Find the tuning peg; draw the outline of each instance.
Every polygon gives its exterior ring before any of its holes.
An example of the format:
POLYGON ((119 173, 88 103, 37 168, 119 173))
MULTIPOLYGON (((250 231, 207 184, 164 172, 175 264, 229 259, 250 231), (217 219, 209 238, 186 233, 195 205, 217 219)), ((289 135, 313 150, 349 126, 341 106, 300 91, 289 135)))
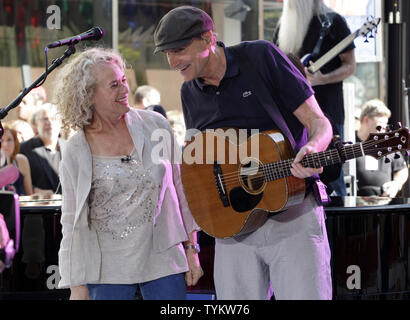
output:
POLYGON ((397 122, 397 124, 398 128, 402 128, 402 123, 401 122, 397 122))
POLYGON ((364 41, 366 43, 368 43, 369 42, 367 33, 364 41))
POLYGON ((384 161, 384 163, 388 164, 389 163, 392 161, 390 159, 386 157, 384 161))
POLYGON ((396 153, 395 152, 394 159, 399 159, 400 158, 400 154, 396 153))

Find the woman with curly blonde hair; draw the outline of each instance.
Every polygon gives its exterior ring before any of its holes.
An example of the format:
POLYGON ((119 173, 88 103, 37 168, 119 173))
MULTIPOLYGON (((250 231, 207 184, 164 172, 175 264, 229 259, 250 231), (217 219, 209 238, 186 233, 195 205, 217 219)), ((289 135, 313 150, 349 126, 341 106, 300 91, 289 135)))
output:
MULTIPOLYGON (((154 144, 151 140, 151 135, 155 129, 164 129, 172 135, 172 131, 166 119, 152 111, 130 109, 128 99, 129 89, 124 72, 125 66, 123 59, 114 50, 96 48, 86 50, 70 60, 61 70, 55 90, 55 100, 59 106, 63 127, 77 130, 65 146, 60 167, 60 176, 63 193, 62 215, 63 237, 59 250, 60 288, 71 287, 71 299, 133 299, 138 285, 144 299, 186 299, 186 285, 194 285, 203 274, 197 254, 196 233, 198 227, 192 217, 184 195, 178 166, 165 161, 159 162, 151 157, 154 144)), ((172 147, 168 145, 165 151, 171 160, 172 147)))

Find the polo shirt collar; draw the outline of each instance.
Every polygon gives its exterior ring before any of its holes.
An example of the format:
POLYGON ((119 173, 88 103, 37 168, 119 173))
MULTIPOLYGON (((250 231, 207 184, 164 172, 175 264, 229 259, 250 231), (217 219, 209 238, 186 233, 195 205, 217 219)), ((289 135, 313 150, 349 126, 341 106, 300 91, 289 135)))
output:
MULTIPOLYGON (((217 45, 223 48, 225 53, 226 61, 227 64, 225 73, 224 78, 231 78, 239 74, 239 66, 237 62, 234 58, 229 52, 226 48, 224 43, 218 40, 217 45)), ((208 84, 205 84, 201 78, 195 78, 194 81, 195 81, 199 88, 203 90, 204 87, 208 86, 208 84)))

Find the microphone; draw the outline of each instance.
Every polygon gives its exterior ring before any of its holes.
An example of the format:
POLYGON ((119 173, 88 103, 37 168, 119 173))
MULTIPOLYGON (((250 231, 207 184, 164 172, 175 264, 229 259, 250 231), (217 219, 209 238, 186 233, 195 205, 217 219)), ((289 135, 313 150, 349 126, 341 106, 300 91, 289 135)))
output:
POLYGON ((19 176, 19 172, 17 168, 13 165, 9 165, 1 169, 0 170, 0 188, 4 188, 3 187, 8 185, 11 184, 17 180, 19 176))
POLYGON ((124 156, 122 159, 121 157, 121 162, 124 162, 129 163, 132 159, 131 155, 128 155, 124 156))
POLYGON ((80 41, 87 40, 99 40, 104 36, 104 32, 102 28, 100 27, 95 27, 81 34, 68 38, 61 40, 56 41, 46 46, 50 49, 58 47, 65 45, 73 45, 79 43, 80 41))

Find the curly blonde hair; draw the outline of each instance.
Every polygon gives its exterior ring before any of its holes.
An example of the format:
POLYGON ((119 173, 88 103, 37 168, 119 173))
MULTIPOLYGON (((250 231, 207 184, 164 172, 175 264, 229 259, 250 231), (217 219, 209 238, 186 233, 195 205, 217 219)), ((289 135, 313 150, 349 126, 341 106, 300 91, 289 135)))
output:
POLYGON ((90 124, 93 116, 92 107, 92 101, 97 81, 95 70, 95 66, 104 63, 115 63, 123 70, 125 70, 125 62, 121 55, 116 51, 112 49, 100 48, 92 48, 84 51, 72 58, 61 70, 56 78, 58 79, 54 89, 53 101, 58 107, 61 118, 63 128, 76 130, 81 129, 90 124))

